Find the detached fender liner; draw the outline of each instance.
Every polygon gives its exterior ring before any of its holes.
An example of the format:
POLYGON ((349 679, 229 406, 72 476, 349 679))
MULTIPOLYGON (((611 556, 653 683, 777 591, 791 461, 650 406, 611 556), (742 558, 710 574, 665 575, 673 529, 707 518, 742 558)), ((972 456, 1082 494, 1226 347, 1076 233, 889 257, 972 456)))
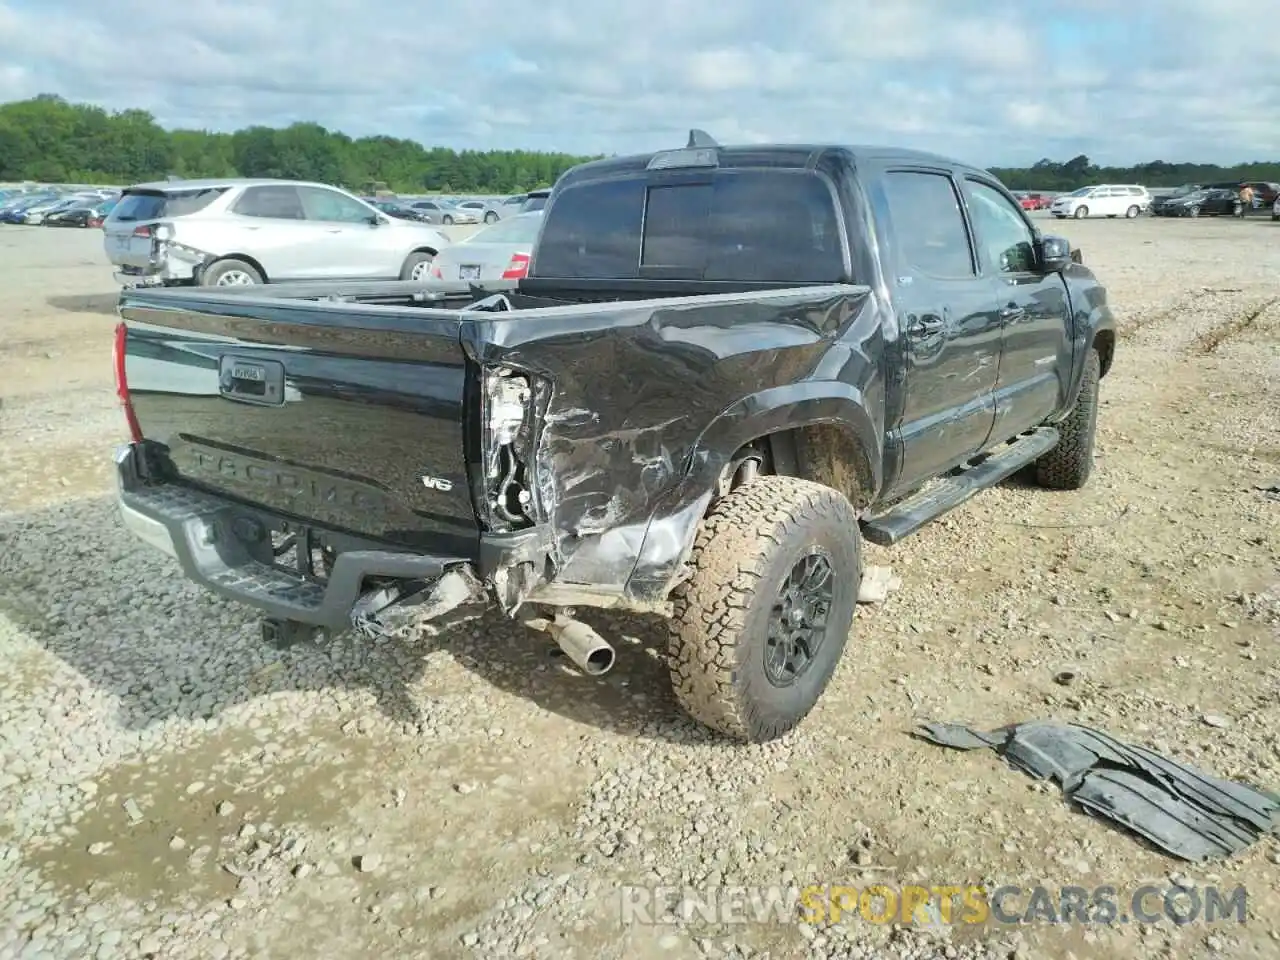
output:
POLYGON ((269 617, 306 623, 338 632, 351 626, 351 611, 369 577, 434 581, 450 568, 470 565, 465 558, 427 555, 382 549, 371 543, 368 549, 344 549, 338 552, 326 581, 312 579, 257 560, 248 547, 233 531, 235 520, 249 518, 269 525, 277 516, 178 484, 148 484, 141 479, 136 464, 134 445, 125 445, 116 454, 119 505, 124 525, 147 543, 177 559, 186 576, 220 595, 254 606, 269 617))

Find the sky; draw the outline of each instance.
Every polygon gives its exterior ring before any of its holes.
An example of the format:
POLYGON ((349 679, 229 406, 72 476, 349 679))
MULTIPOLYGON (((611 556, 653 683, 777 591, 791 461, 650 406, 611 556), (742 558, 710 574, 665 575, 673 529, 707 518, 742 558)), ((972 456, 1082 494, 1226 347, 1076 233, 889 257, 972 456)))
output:
POLYGON ((47 92, 113 109, 149 109, 164 126, 225 130, 312 120, 354 136, 386 134, 459 149, 524 148, 587 154, 641 152, 682 145, 691 126, 705 129, 721 143, 782 142, 874 143, 931 150, 984 166, 1013 166, 1086 154, 1097 164, 1122 165, 1158 159, 1225 163, 1280 159, 1280 74, 1275 58, 1280 0, 737 0, 551 0, 530 4, 493 0, 438 0, 430 5, 387 0, 193 0, 165 5, 152 0, 0 0, 0 102, 47 92))

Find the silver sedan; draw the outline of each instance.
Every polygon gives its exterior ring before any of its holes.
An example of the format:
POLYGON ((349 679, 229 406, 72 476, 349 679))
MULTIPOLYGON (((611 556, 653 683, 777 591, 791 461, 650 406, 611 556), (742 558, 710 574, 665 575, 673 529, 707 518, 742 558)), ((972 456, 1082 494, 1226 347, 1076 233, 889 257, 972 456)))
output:
POLYGON ((542 218, 541 211, 514 216, 491 225, 439 252, 434 260, 430 273, 436 279, 479 282, 503 279, 520 279, 526 275, 530 257, 542 218))

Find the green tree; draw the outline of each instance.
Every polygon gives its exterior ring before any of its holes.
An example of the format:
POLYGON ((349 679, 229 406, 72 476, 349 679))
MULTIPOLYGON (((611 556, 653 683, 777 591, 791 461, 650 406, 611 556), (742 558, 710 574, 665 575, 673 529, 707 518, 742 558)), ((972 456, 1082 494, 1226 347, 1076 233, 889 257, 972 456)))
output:
MULTIPOLYGON (((42 94, 29 100, 0 104, 0 179, 129 183, 177 175, 190 178, 235 176, 289 177, 341 184, 353 189, 378 180, 401 192, 438 191, 442 192, 511 193, 552 185, 565 170, 589 157, 519 150, 459 151, 388 136, 354 138, 305 121, 280 129, 255 124, 230 134, 199 130, 163 130, 151 115, 138 109, 111 113, 94 105, 70 103, 56 94, 42 94)), ((1186 183, 1246 180, 1280 181, 1280 161, 1256 161, 1229 167, 1159 160, 1122 168, 1097 166, 1084 154, 1059 162, 1046 157, 1025 168, 997 168, 992 171, 1013 189, 1069 190, 1095 182, 1135 182, 1158 188, 1186 183)))

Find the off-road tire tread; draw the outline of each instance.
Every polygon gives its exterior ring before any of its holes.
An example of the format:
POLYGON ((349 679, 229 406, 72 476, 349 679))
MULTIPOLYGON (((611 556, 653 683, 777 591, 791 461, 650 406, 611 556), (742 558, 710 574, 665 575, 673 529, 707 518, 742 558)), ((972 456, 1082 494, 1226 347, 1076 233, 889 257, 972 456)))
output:
POLYGON ((1037 483, 1046 488, 1060 490, 1076 490, 1082 488, 1090 477, 1093 468, 1101 367, 1100 354, 1092 348, 1086 358, 1081 387, 1076 403, 1066 418, 1057 427, 1061 438, 1053 449, 1038 459, 1035 465, 1037 483))
MULTIPOLYGON (((768 568, 770 547, 782 547, 795 527, 813 524, 852 531, 855 563, 859 563, 858 522, 854 508, 842 494, 828 487, 794 477, 768 476, 753 479, 724 497, 705 518, 696 537, 690 560, 694 575, 674 590, 668 652, 672 686, 680 705, 697 721, 731 738, 759 743, 779 737, 799 723, 812 704, 797 716, 770 724, 744 698, 737 682, 739 641, 750 603, 768 568)), ((820 696, 838 662, 849 632, 847 626, 839 635, 826 637, 825 644, 836 644, 832 667, 816 691, 820 696)))

